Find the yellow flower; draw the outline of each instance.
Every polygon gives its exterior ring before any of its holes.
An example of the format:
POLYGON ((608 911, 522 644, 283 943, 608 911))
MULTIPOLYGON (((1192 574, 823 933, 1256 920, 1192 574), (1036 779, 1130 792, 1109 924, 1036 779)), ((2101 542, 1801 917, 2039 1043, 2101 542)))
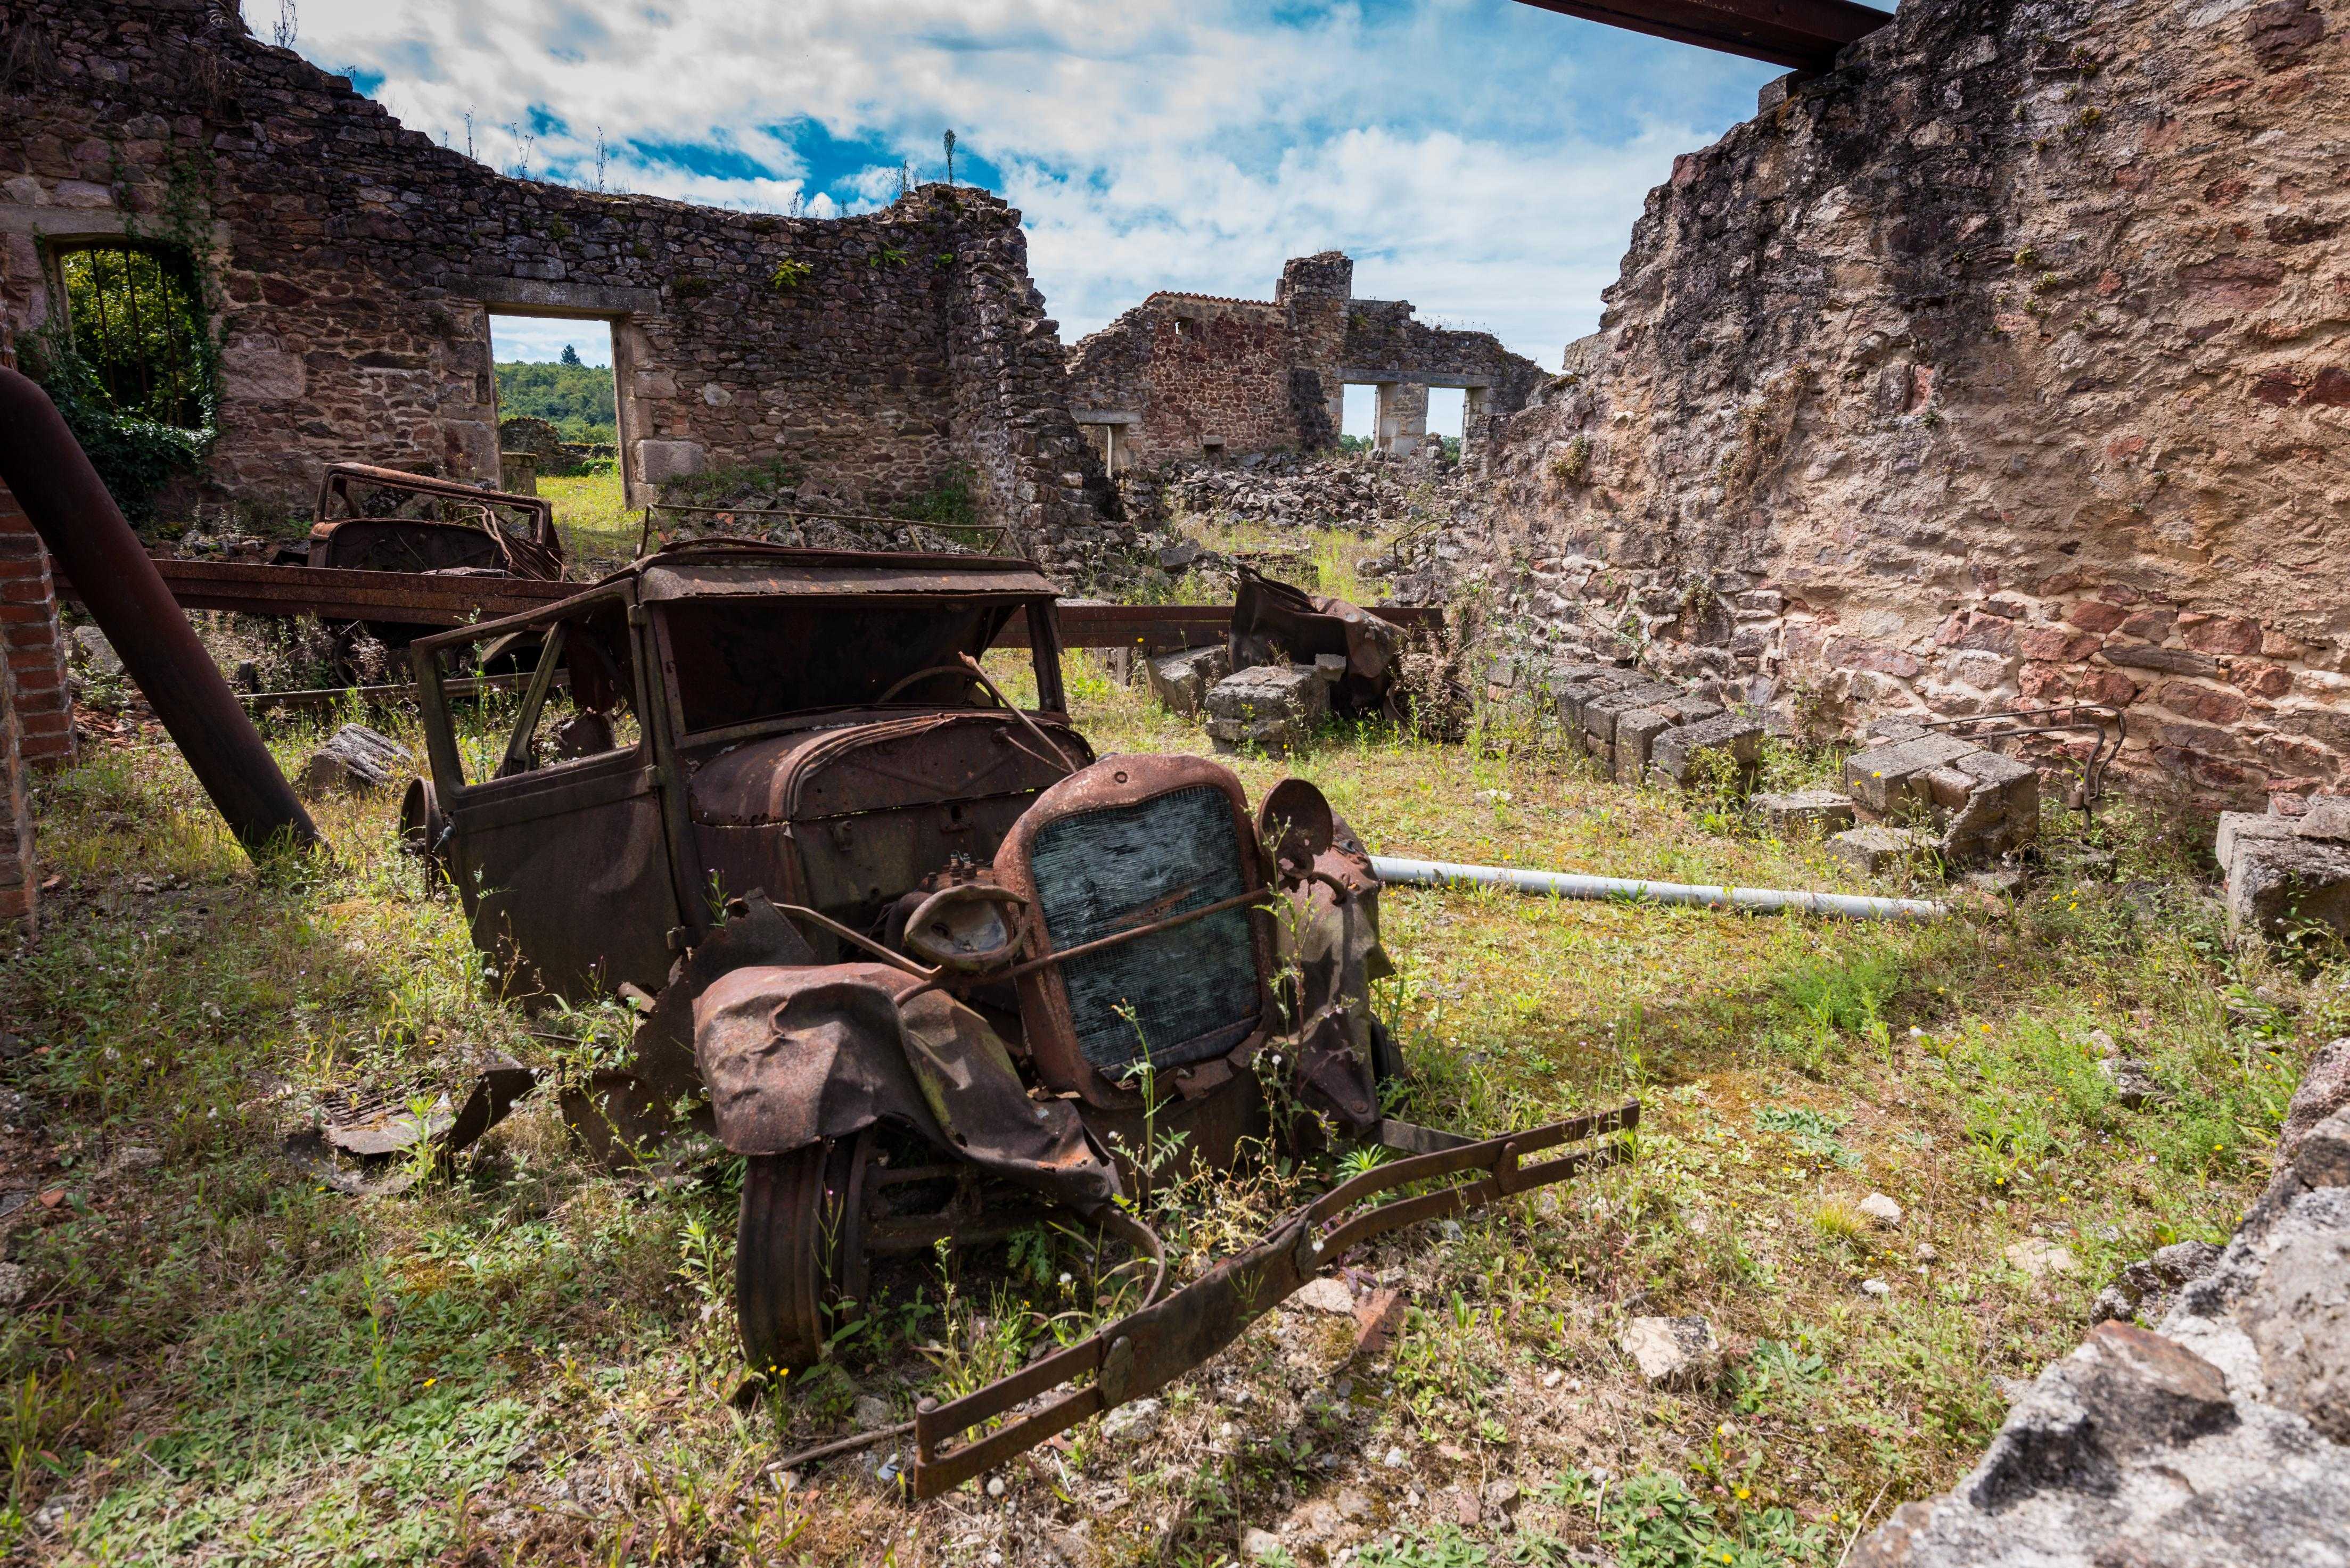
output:
POLYGON ((1751 1495, 1750 1489, 1742 1487, 1736 1490, 1735 1495, 1741 1501, 1746 1501, 1751 1495))

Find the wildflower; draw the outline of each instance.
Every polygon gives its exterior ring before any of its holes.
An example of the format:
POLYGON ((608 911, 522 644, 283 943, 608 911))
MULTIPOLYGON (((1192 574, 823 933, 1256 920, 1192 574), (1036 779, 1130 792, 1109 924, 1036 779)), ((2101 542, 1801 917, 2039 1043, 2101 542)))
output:
POLYGON ((1739 1501, 1746 1501, 1751 1495, 1750 1489, 1742 1486, 1736 1490, 1735 1495, 1739 1501))

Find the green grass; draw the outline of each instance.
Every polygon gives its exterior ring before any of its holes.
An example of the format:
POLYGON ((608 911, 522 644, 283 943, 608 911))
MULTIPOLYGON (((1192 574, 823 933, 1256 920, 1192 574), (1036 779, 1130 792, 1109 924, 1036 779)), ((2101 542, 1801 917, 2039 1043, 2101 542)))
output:
POLYGON ((539 476, 536 493, 552 501, 556 525, 564 543, 571 576, 591 579, 634 558, 642 531, 642 512, 625 505, 623 483, 616 463, 604 463, 576 476, 539 476))
MULTIPOLYGON (((451 1085, 483 1051, 553 1063, 567 1020, 527 1018, 498 1002, 457 916, 393 853, 391 797, 322 808, 334 861, 257 871, 220 829, 174 752, 108 753, 39 784, 45 867, 61 877, 40 941, 0 972, 0 1018, 27 1046, 0 1075, 45 1110, 43 1139, 0 1141, 0 1187, 63 1192, 9 1221, 30 1293, 0 1324, 5 1551, 57 1563, 824 1562, 1018 1563, 1042 1535, 1076 1561, 1223 1563, 1239 1534, 1357 1490, 1373 1507, 1347 1534, 1396 1563, 1537 1562, 1587 1550, 1623 1564, 1829 1563, 1867 1516, 1950 1482, 2002 1417, 1996 1376, 2027 1376, 2079 1341, 2089 1298, 2122 1263, 2180 1236, 2221 1236, 2264 1179, 2273 1127, 2308 1048, 2350 1023, 2334 973, 2232 955, 2168 824, 2116 811, 2099 830, 2132 886, 2043 884, 2024 903, 1931 927, 1852 926, 1477 893, 1388 892, 1383 924, 1400 971, 1378 997, 1412 1064, 1401 1111, 1419 1121, 1488 1133, 1640 1095, 1638 1163, 1373 1248, 1362 1265, 1405 1281, 1413 1310, 1385 1357, 1348 1363, 1349 1324, 1282 1312, 1166 1393, 1153 1428, 1115 1438, 1089 1424, 1006 1469, 1010 1512, 973 1492, 909 1511, 851 1462, 785 1486, 773 1461, 834 1431, 859 1392, 896 1407, 993 1374, 1081 1328, 1121 1282, 1066 1236, 889 1266, 835 1365, 742 1411, 727 1282, 736 1167, 720 1153, 654 1179, 606 1176, 580 1160, 546 1099, 531 1101, 444 1182, 357 1199, 301 1179, 276 1152, 332 1093, 451 1085), (1613 1347, 1621 1321, 1638 1313, 1705 1314, 1731 1353, 1716 1386, 1652 1393, 1613 1347), (2087 1040, 2106 1029, 2173 1088, 2168 1105, 2129 1113, 2111 1100, 2087 1040), (1523 1490, 1515 1523, 1451 1524, 1435 1500, 1503 1476, 1523 1490), (2033 1233, 2065 1243, 2082 1272, 2028 1282, 2000 1258, 2033 1233), (1876 1189, 1908 1210, 1894 1232, 1814 1222, 1876 1189), (2258 982, 2293 1004, 2256 1033, 2229 1027, 2224 997, 2258 982)), ((1621 875, 1860 890, 1810 843, 1762 840, 1706 803, 1606 785, 1495 723, 1513 750, 1443 748, 1378 732, 1334 732, 1295 761, 1236 760, 1253 798, 1286 770, 1312 778, 1380 851, 1621 875)), ((1326 1158, 1177 1186, 1158 1215, 1185 1271, 1243 1245, 1284 1206, 1338 1175, 1326 1158)), ((1077 718, 1101 750, 1206 750, 1203 736, 1071 658, 1077 718)), ((271 738, 290 762, 339 715, 271 738)))

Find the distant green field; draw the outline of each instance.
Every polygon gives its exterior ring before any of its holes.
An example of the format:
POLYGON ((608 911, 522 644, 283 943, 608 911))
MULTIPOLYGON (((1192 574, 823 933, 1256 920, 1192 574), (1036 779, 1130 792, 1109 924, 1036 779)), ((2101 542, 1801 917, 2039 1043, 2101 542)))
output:
POLYGON ((616 438, 616 404, 613 371, 608 368, 561 363, 516 361, 495 364, 500 417, 533 416, 552 422, 567 442, 612 443, 616 438))

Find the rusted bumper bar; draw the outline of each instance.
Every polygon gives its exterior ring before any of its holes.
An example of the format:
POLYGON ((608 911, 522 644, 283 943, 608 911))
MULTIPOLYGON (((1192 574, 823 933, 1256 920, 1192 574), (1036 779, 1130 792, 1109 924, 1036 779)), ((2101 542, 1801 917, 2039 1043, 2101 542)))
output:
POLYGON ((1151 1393, 1219 1353, 1255 1320, 1323 1272, 1352 1247, 1409 1224, 1457 1215, 1620 1158, 1620 1146, 1598 1140, 1638 1126, 1638 1101, 1617 1109, 1391 1162, 1358 1175, 1286 1219, 1258 1247, 1218 1265, 1194 1282, 1009 1377, 942 1406, 925 1401, 916 1416, 911 1490, 918 1501, 937 1496, 1082 1421, 1151 1393), (1376 1192, 1449 1177, 1467 1179, 1359 1212, 1352 1211, 1376 1192), (983 1436, 954 1441, 988 1422, 1081 1377, 1092 1380, 1038 1405, 983 1436), (1527 1158, 1567 1144, 1590 1146, 1529 1166, 1527 1158))

